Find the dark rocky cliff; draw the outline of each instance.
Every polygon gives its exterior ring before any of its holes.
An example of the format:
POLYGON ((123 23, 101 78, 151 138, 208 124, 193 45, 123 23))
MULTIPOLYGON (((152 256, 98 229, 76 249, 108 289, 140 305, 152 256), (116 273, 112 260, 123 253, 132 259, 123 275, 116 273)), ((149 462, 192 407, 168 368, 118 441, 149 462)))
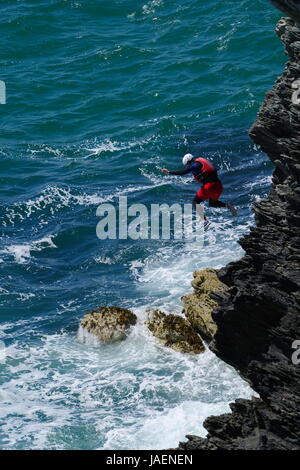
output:
POLYGON ((268 198, 258 203, 254 209, 256 217, 256 227, 239 242, 245 250, 245 256, 237 262, 231 263, 218 272, 219 279, 230 287, 229 291, 218 295, 218 307, 212 315, 219 328, 210 347, 221 359, 235 367, 259 395, 259 399, 247 400, 241 399, 230 405, 233 413, 220 416, 207 418, 204 424, 209 433, 206 439, 188 435, 188 442, 179 444, 181 449, 300 449, 300 365, 294 365, 291 358, 293 353, 292 344, 295 340, 300 340, 300 315, 299 311, 300 293, 300 137, 300 80, 300 26, 296 22, 300 17, 300 1, 288 0, 275 0, 271 2, 291 17, 280 20, 276 32, 285 45, 289 60, 283 74, 267 94, 257 119, 250 130, 250 136, 274 162, 273 184, 268 198))

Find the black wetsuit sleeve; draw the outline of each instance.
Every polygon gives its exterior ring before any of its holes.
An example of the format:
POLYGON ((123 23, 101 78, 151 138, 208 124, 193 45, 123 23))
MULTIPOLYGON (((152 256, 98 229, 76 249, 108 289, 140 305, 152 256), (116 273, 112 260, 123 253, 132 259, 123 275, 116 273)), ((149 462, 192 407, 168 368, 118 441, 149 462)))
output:
POLYGON ((169 174, 174 175, 185 175, 191 172, 191 168, 183 168, 185 169, 174 171, 169 171, 169 174))

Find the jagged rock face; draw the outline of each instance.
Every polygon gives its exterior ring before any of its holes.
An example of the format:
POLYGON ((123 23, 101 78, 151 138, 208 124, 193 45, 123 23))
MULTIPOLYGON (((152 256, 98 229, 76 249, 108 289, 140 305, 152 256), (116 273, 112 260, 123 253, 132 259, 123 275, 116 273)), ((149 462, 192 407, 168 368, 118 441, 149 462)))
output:
POLYGON ((104 343, 112 343, 126 339, 130 327, 136 323, 137 319, 136 315, 129 310, 117 307, 100 307, 100 308, 84 315, 80 323, 79 338, 82 342, 86 342, 88 339, 88 335, 93 335, 98 340, 104 343))
POLYGON ((195 292, 186 295, 182 297, 183 307, 184 305, 183 312, 192 326, 203 339, 210 341, 216 333, 217 327, 216 323, 212 318, 212 312, 217 306, 217 302, 213 300, 212 295, 220 293, 226 290, 227 286, 220 281, 214 269, 206 269, 204 270, 193 272, 194 280, 191 282, 195 292))
MULTIPOLYGON (((300 366, 292 363, 292 343, 300 338, 300 238, 300 102, 299 97, 300 81, 300 28, 295 21, 286 17, 278 23, 277 32, 285 45, 289 60, 283 74, 277 81, 273 89, 267 94, 256 121, 250 130, 250 136, 268 155, 274 164, 273 184, 268 198, 255 205, 256 225, 240 242, 246 253, 240 261, 231 263, 218 272, 219 279, 231 288, 218 299, 219 306, 212 315, 217 325, 217 331, 211 345, 212 350, 222 359, 236 368, 259 395, 261 399, 249 400, 237 400, 232 406, 233 414, 207 418, 204 425, 208 430, 208 439, 202 439, 192 436, 187 443, 181 444, 183 449, 300 449, 300 366)), ((291 1, 273 1, 298 19, 300 3, 291 1)))
POLYGON ((189 323, 183 318, 177 315, 168 315, 158 310, 153 310, 148 313, 148 318, 146 323, 149 329, 162 345, 174 349, 175 351, 192 354, 197 354, 204 352, 205 348, 199 336, 195 332, 189 323))
MULTIPOLYGON (((186 436, 189 440, 188 443, 180 443, 179 448, 189 450, 252 450, 256 449, 263 450, 288 450, 292 448, 290 443, 285 441, 286 431, 280 420, 280 415, 271 412, 260 399, 252 398, 252 400, 239 399, 234 403, 230 403, 232 414, 225 414, 216 417, 212 416, 208 418, 204 421, 204 426, 211 431, 208 438, 202 438, 192 435, 186 436), (280 429, 281 435, 278 432, 280 429)), ((293 447, 297 450, 297 441, 293 447)))
POLYGON ((299 0, 270 0, 272 4, 282 11, 298 21, 300 21, 300 5, 299 0))

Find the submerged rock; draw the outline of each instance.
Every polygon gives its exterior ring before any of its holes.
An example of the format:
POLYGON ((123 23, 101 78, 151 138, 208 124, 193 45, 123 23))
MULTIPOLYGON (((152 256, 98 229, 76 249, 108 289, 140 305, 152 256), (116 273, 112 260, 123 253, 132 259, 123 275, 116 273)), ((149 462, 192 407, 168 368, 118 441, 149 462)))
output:
POLYGON ((149 329, 162 345, 169 347, 179 352, 194 354, 198 354, 204 351, 205 348, 200 338, 187 321, 183 318, 177 315, 166 314, 158 310, 149 311, 147 322, 146 323, 149 329))
POLYGON ((195 292, 182 297, 183 307, 184 305, 183 312, 192 326, 201 336, 204 340, 211 340, 217 331, 217 326, 212 317, 212 311, 218 306, 217 302, 211 296, 225 291, 229 288, 225 284, 220 281, 214 269, 204 269, 204 270, 193 272, 194 280, 191 282, 195 292))
POLYGON ((130 327, 136 323, 137 318, 135 314, 128 309, 116 307, 102 307, 89 313, 85 314, 80 323, 79 338, 82 342, 90 342, 89 336, 91 335, 98 341, 106 343, 112 343, 126 339, 130 327))

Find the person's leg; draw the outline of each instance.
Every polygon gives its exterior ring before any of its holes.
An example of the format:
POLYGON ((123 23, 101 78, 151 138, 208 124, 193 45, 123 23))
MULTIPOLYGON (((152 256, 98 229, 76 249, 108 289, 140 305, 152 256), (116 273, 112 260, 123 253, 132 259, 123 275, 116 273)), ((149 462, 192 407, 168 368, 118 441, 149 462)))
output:
POLYGON ((217 208, 226 208, 230 210, 233 217, 237 215, 237 209, 233 205, 229 203, 225 203, 219 200, 209 199, 209 206, 217 208))
POLYGON ((203 198, 202 200, 201 197, 198 196, 198 192, 193 199, 192 203, 193 207, 193 209, 196 209, 197 204, 201 204, 203 202, 203 198))
MULTIPOLYGON (((193 208, 200 216, 200 219, 202 219, 202 214, 199 214, 199 210, 198 212, 197 207, 198 206, 204 202, 206 196, 205 195, 205 190, 204 192, 202 187, 196 194, 192 202, 193 208)), ((208 223, 206 216, 204 214, 204 208, 203 210, 203 214, 204 224, 207 225, 208 223)))
POLYGON ((220 208, 227 207, 227 204, 219 200, 215 200, 210 198, 209 201, 209 206, 217 208, 220 208))
POLYGON ((207 192, 209 195, 209 204, 211 207, 220 208, 228 208, 231 212, 232 216, 236 216, 237 215, 237 211, 235 207, 233 205, 219 200, 223 190, 222 184, 221 182, 218 182, 214 183, 208 183, 207 186, 207 192))
POLYGON ((226 206, 231 212, 231 215, 235 217, 236 215, 237 217, 237 210, 235 206, 229 203, 227 203, 226 206))

